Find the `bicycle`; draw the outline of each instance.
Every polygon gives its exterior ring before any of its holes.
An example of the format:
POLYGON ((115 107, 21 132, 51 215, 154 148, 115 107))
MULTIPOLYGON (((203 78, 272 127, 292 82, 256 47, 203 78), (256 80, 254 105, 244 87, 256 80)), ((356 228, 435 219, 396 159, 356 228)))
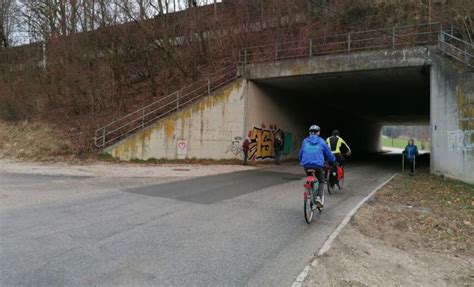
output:
POLYGON ((314 209, 317 208, 320 214, 322 212, 322 208, 324 204, 324 189, 322 189, 320 196, 320 202, 316 201, 316 192, 319 188, 320 184, 315 175, 316 170, 310 169, 306 171, 312 175, 306 177, 306 182, 304 185, 305 189, 304 194, 304 216, 307 223, 309 224, 312 220, 314 213, 314 209))
MULTIPOLYGON (((344 166, 339 165, 339 163, 337 162, 334 169, 331 168, 328 163, 325 164, 324 171, 324 177, 326 181, 327 185, 328 193, 331 194, 334 189, 335 186, 337 186, 339 190, 343 190, 345 174, 344 166)), ((348 155, 349 154, 342 154, 342 155, 345 159, 348 155)))

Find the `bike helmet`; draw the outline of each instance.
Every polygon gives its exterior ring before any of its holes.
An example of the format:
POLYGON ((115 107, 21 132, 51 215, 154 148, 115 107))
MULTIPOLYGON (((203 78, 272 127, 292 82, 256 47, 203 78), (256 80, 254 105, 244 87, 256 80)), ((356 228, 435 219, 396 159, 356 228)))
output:
POLYGON ((340 134, 339 130, 334 130, 333 132, 333 136, 339 136, 340 134))
POLYGON ((315 134, 319 132, 320 132, 320 127, 316 125, 312 125, 309 129, 309 133, 311 134, 315 134))

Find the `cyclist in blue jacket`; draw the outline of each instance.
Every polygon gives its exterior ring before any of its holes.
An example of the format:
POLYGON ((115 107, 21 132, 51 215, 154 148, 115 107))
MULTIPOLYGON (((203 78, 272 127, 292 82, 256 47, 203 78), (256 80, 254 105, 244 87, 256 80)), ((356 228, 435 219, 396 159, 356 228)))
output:
POLYGON ((335 162, 335 158, 330 149, 324 140, 320 136, 320 127, 316 125, 312 125, 309 129, 309 136, 305 138, 301 146, 299 153, 299 157, 300 165, 303 166, 307 174, 310 175, 307 170, 311 169, 316 170, 315 175, 319 183, 319 189, 317 193, 316 201, 322 206, 320 198, 321 193, 324 187, 323 185, 324 181, 323 168, 325 161, 328 161, 332 166, 335 162))
POLYGON ((408 143, 403 152, 405 159, 410 168, 410 176, 413 176, 414 174, 414 169, 415 157, 418 156, 418 149, 416 145, 414 144, 414 140, 412 139, 411 138, 408 142, 408 143))

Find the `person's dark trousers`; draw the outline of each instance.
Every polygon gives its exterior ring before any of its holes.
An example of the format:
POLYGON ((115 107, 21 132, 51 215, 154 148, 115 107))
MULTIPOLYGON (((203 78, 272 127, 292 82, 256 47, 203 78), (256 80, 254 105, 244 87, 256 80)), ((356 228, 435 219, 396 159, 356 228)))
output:
POLYGON ((343 167, 344 165, 345 159, 343 155, 342 157, 342 155, 338 153, 339 154, 335 154, 336 161, 338 162, 339 166, 343 167))
POLYGON ((319 188, 316 196, 321 196, 322 192, 324 188, 324 173, 322 168, 305 168, 306 173, 309 177, 310 176, 313 174, 307 171, 312 169, 315 170, 315 175, 319 183, 319 188))
POLYGON ((410 173, 413 174, 414 174, 414 160, 412 159, 406 159, 406 162, 410 169, 410 173))
POLYGON ((244 157, 243 160, 243 164, 246 165, 248 164, 248 150, 243 150, 244 157))
POLYGON ((280 164, 280 160, 282 152, 280 149, 276 149, 275 152, 275 164, 278 165, 280 164))

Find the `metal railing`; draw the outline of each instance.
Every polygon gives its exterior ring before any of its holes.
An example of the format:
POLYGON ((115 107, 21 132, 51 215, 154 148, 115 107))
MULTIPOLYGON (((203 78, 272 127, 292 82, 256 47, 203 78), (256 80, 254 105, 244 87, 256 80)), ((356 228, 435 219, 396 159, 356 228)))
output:
POLYGON ((96 130, 94 139, 96 147, 104 147, 113 143, 173 112, 180 110, 184 106, 210 94, 237 79, 239 75, 237 67, 249 64, 283 60, 288 59, 370 50, 438 44, 439 49, 448 55, 470 65, 472 64, 472 46, 444 31, 442 25, 438 23, 432 23, 420 25, 405 26, 356 32, 331 36, 278 43, 249 47, 239 51, 238 64, 230 65, 205 79, 198 81, 156 101, 105 126, 96 130), (466 51, 466 44, 470 46, 470 50, 466 51))
POLYGON ((96 147, 104 147, 113 143, 123 138, 136 131, 148 126, 157 120, 164 117, 201 98, 208 95, 226 85, 234 81, 238 77, 237 70, 237 66, 233 65, 222 69, 213 74, 206 79, 198 81, 158 100, 140 109, 114 121, 96 130, 94 139, 96 147))
POLYGON ((248 64, 275 61, 293 58, 317 56, 329 54, 336 54, 379 49, 404 47, 424 45, 435 45, 438 40, 438 35, 442 28, 441 23, 428 23, 430 24, 413 25, 363 31, 344 34, 279 43, 275 43, 250 47, 240 50, 239 55, 239 63, 244 65, 248 64))
POLYGON ((473 44, 471 44, 444 31, 441 31, 438 35, 438 49, 447 55, 461 62, 470 68, 474 67, 474 48, 473 44))

